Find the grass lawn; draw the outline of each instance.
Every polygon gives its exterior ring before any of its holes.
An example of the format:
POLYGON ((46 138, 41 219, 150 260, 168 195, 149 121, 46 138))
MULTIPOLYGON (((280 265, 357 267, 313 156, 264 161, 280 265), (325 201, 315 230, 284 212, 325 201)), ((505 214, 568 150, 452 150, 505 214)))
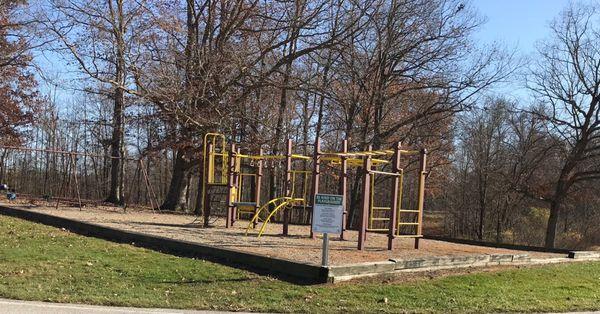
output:
POLYGON ((511 311, 532 312, 600 309, 600 263, 581 263, 520 269, 510 269, 484 273, 426 279, 402 283, 369 282, 335 285, 303 286, 285 282, 205 261, 176 257, 136 247, 76 235, 63 230, 0 215, 0 296, 17 299, 127 306, 283 312, 446 312, 450 311, 469 312, 511 311))

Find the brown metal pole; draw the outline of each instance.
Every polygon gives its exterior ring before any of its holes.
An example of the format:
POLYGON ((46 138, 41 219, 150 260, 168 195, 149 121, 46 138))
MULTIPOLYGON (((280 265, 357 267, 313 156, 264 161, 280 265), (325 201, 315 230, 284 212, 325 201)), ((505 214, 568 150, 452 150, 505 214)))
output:
POLYGON ((139 161, 141 169, 145 179, 147 187, 147 192, 149 193, 150 197, 150 204, 152 208, 153 211, 158 208, 158 198, 151 183, 149 179, 149 176, 145 165, 142 158, 140 157, 139 161), (154 198, 154 203, 156 206, 153 205, 152 198, 154 198))
POLYGON ((150 203, 150 207, 151 207, 153 211, 155 209, 153 201, 152 196, 149 196, 150 195, 148 178, 145 171, 143 163, 141 157, 138 161, 139 167, 140 167, 140 171, 144 177, 144 181, 147 195, 150 203))
MULTIPOLYGON (((364 250, 364 243, 366 239, 366 235, 368 219, 370 202, 371 176, 370 169, 371 171, 371 155, 367 155, 364 159, 363 166, 363 187, 362 191, 363 201, 361 215, 359 232, 358 239, 358 250, 364 250)), ((369 151, 371 151, 373 147, 369 146, 369 151)))
MULTIPOLYGON (((253 218, 257 212, 260 207, 261 192, 261 188, 263 172, 263 160, 259 158, 257 165, 256 185, 255 190, 255 205, 253 218)), ((263 151, 262 146, 259 151, 259 155, 261 156, 263 155, 263 151)), ((253 224, 253 228, 256 228, 257 224, 257 220, 254 220, 253 224)))
MULTIPOLYGON (((285 196, 290 197, 294 197, 291 194, 292 188, 293 190, 291 179, 292 181, 292 140, 288 138, 287 142, 286 153, 286 160, 285 158, 286 166, 286 178, 284 184, 285 196)), ((283 235, 289 235, 289 227, 290 213, 287 205, 283 210, 283 232, 282 230, 283 235)))
MULTIPOLYGON (((61 179, 61 182, 59 190, 59 195, 61 192, 62 194, 64 190, 63 190, 65 183, 64 176, 62 181, 61 179)), ((58 197, 56 197, 57 203, 56 201, 55 209, 58 209, 59 207, 60 198, 58 197)), ((65 192, 65 196, 66 198, 66 194, 65 192)))
POLYGON ((312 220, 314 216, 314 207, 316 196, 319 192, 320 163, 320 157, 321 149, 320 151, 321 143, 321 138, 316 138, 313 156, 313 163, 312 186, 312 195, 311 199, 312 203, 311 210, 311 215, 310 223, 311 221, 310 237, 315 240, 316 236, 312 229, 312 220))
POLYGON ((71 151, 67 151, 47 149, 40 149, 24 147, 12 146, 0 145, 0 149, 6 149, 22 151, 36 152, 57 153, 55 154, 68 155, 73 154, 79 156, 84 156, 100 158, 119 159, 131 161, 137 161, 133 158, 122 157, 118 157, 106 155, 101 155, 71 151))
MULTIPOLYGON (((344 207, 342 226, 340 237, 340 240, 344 240, 344 234, 348 212, 346 207, 347 203, 346 197, 347 183, 348 176, 347 171, 347 156, 342 156, 341 158, 339 186, 338 190, 338 194, 343 195, 343 209, 344 207)), ((347 139, 342 142, 342 152, 347 154, 348 150, 348 141, 347 139)))
MULTIPOLYGON (((394 250, 394 240, 396 236, 396 230, 398 222, 398 198, 399 184, 400 176, 394 176, 393 181, 393 185, 391 193, 391 198, 392 202, 391 207, 391 213, 389 222, 388 241, 388 250, 394 250)), ((395 152, 393 162, 393 172, 400 175, 401 171, 400 167, 401 149, 401 144, 399 141, 394 148, 395 152)))
POLYGON ((233 194, 234 180, 235 180, 234 176, 235 168, 235 156, 236 152, 234 142, 230 146, 228 162, 228 170, 227 191, 228 189, 227 198, 227 207, 226 228, 231 227, 233 222, 233 216, 234 206, 232 198, 233 194))
POLYGON ((74 154, 71 154, 70 157, 71 162, 73 169, 72 167, 72 172, 73 174, 76 187, 76 191, 78 200, 79 209, 82 210, 82 204, 80 191, 77 177, 77 173, 76 162, 74 156, 74 154))
POLYGON ((425 182, 426 171, 427 150, 422 148, 420 156, 419 178, 418 197, 418 201, 417 236, 415 239, 415 246, 414 244, 415 249, 419 249, 419 244, 420 236, 422 236, 423 211, 424 207, 425 182))
MULTIPOLYGON (((232 210, 232 218, 231 225, 233 226, 234 224, 237 220, 237 213, 238 209, 236 204, 233 202, 237 202, 241 199, 240 190, 240 180, 242 180, 241 176, 240 175, 242 165, 241 163, 241 159, 236 158, 234 161, 233 172, 233 185, 235 189, 235 199, 233 199, 232 204, 233 205, 232 210), (239 166, 240 171, 237 170, 238 166, 239 166), (238 162, 239 160, 239 165, 238 165, 238 162)), ((236 151, 236 156, 241 154, 240 153, 240 149, 238 147, 236 151)))
MULTIPOLYGON (((210 174, 209 173, 209 160, 204 160, 203 162, 205 166, 204 168, 203 177, 204 190, 203 197, 203 226, 208 228, 209 224, 210 213, 211 209, 210 204, 211 203, 209 190, 210 186, 208 178, 210 174)), ((207 144, 207 151, 206 156, 203 156, 203 158, 208 159, 214 148, 212 143, 207 144)))

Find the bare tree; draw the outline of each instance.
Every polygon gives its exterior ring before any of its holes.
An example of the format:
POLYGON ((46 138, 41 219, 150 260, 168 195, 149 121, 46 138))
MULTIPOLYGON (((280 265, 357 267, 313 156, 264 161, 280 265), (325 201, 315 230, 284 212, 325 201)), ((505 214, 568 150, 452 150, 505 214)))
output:
POLYGON ((508 130, 508 104, 500 100, 489 100, 486 104, 482 113, 475 114, 473 119, 466 119, 463 122, 464 131, 462 140, 466 150, 472 163, 475 186, 477 193, 478 221, 477 236, 479 240, 483 240, 485 236, 486 216, 490 207, 494 207, 490 203, 497 205, 499 193, 495 193, 498 188, 498 184, 503 180, 498 179, 507 161, 506 150, 505 146, 508 130))
POLYGON ((39 18, 43 26, 61 44, 55 49, 74 62, 83 73, 101 86, 99 92, 106 95, 113 101, 112 123, 112 135, 110 140, 111 154, 111 187, 106 201, 118 204, 123 204, 123 185, 124 167, 122 159, 125 155, 124 142, 124 122, 126 106, 126 93, 136 93, 131 90, 128 75, 129 70, 136 60, 136 44, 146 29, 138 18, 144 11, 144 1, 105 0, 101 1, 81 0, 48 0, 48 6, 43 7, 39 18))
POLYGON ((600 30, 597 6, 571 3, 551 25, 552 37, 540 43, 538 50, 538 57, 533 64, 528 80, 528 86, 547 109, 539 114, 551 123, 553 133, 564 141, 560 148, 562 162, 556 171, 557 177, 552 193, 543 196, 550 204, 550 212, 545 239, 545 247, 554 247, 559 217, 571 190, 575 185, 588 181, 600 179, 600 45, 600 30))
MULTIPOLYGON (((360 21, 361 6, 351 5, 336 6, 338 1, 324 0, 310 2, 302 1, 263 2, 254 1, 188 1, 180 4, 185 6, 185 16, 164 14, 164 7, 159 3, 148 9, 154 17, 157 28, 147 50, 147 64, 135 70, 136 82, 141 95, 158 107, 163 118, 173 126, 173 135, 168 141, 176 144, 182 158, 177 158, 176 168, 185 173, 191 166, 190 160, 202 139, 200 135, 210 131, 222 131, 226 133, 239 135, 243 133, 241 126, 249 123, 243 119, 250 118, 252 123, 266 125, 259 121, 256 114, 246 115, 255 96, 267 94, 269 89, 279 88, 278 104, 272 141, 274 153, 278 151, 278 143, 282 142, 284 122, 290 117, 286 114, 292 106, 288 106, 290 83, 295 72, 294 61, 322 49, 333 46, 347 35, 348 31, 334 32, 335 36, 329 35, 327 31, 331 21, 329 10, 337 10, 346 21, 345 25, 352 26, 360 21)), ((172 208, 183 189, 179 188, 183 182, 174 177, 169 200, 166 207, 172 208)), ((268 115, 272 114, 271 107, 263 102, 258 107, 268 115)))
MULTIPOLYGON (((451 147, 444 139, 444 125, 450 124, 454 115, 474 104, 484 89, 503 80, 513 71, 512 56, 497 47, 481 48, 472 40, 472 34, 484 23, 471 6, 460 1, 447 0, 425 1, 410 1, 375 1, 366 17, 369 22, 359 32, 348 38, 340 49, 342 55, 334 66, 331 103, 335 116, 339 117, 347 137, 353 137, 353 145, 365 149, 370 143, 377 149, 396 141, 402 141, 404 145, 427 146, 434 151, 451 147)), ((355 199, 359 182, 354 182, 351 200, 355 199)))

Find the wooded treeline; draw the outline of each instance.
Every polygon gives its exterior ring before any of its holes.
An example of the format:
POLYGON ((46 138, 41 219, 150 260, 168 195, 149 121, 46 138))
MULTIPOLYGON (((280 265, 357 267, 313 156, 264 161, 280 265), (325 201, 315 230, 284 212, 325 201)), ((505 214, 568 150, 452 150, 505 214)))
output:
MULTIPOLYGON (((222 132, 248 152, 283 153, 286 139, 293 139, 299 153, 310 154, 316 138, 322 138, 324 150, 340 151, 342 139, 350 138, 350 150, 387 148, 395 142, 411 148, 427 148, 430 152, 426 210, 444 215, 444 233, 452 236, 551 246, 587 246, 599 243, 598 180, 600 176, 600 81, 599 20, 594 5, 569 5, 552 23, 549 37, 539 44, 537 58, 527 63, 502 47, 477 44, 473 37, 485 21, 468 1, 448 0, 287 0, 283 1, 215 0, 41 0, 36 2, 2 1, 0 17, 0 73, 0 127, 3 145, 21 145, 43 149, 83 152, 104 157, 78 157, 71 161, 70 155, 2 150, 0 180, 26 176, 41 185, 34 193, 59 195, 61 183, 78 178, 84 185, 83 197, 119 204, 141 203, 167 210, 199 211, 198 191, 203 135, 208 132, 222 132), (70 69, 67 89, 76 95, 69 104, 36 93, 32 55, 45 52, 70 69), (517 82, 522 75, 531 94, 531 103, 519 103, 510 95, 491 95, 490 91, 500 83, 517 82), (52 191, 38 175, 55 181, 52 191)), ((350 181, 350 205, 360 201, 360 180, 350 181)), ((275 197, 279 178, 269 179, 269 194, 275 197)), ((18 183, 21 190, 32 183, 18 183)))

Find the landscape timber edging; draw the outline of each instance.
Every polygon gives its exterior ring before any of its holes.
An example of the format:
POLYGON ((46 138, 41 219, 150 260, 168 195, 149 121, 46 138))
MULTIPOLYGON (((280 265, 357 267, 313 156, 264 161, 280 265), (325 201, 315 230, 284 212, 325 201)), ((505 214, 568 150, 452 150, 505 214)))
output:
POLYGON ((229 249, 216 247, 192 242, 118 229, 42 213, 8 207, 0 205, 0 214, 18 218, 59 228, 63 228, 77 234, 99 238, 114 242, 130 244, 165 253, 187 257, 197 257, 230 266, 255 271, 259 273, 273 275, 285 280, 294 282, 323 283, 327 282, 328 276, 328 269, 324 267, 302 263, 229 249))
POLYGON ((593 260, 600 259, 600 251, 571 251, 568 256, 569 258, 574 259, 589 259, 593 260))
POLYGON ((527 263, 531 261, 531 257, 527 254, 519 253, 521 254, 479 254, 452 256, 438 256, 415 258, 392 258, 385 262, 375 262, 330 266, 328 275, 329 277, 328 282, 336 282, 368 276, 374 276, 390 274, 401 271, 438 268, 440 269, 445 268, 477 266, 503 265, 527 263))
POLYGON ((508 249, 524 251, 530 251, 548 253, 568 254, 573 250, 561 248, 550 248, 535 246, 521 245, 502 243, 489 242, 485 241, 474 240, 453 238, 444 236, 424 235, 423 237, 424 239, 435 240, 454 243, 472 245, 508 249))

